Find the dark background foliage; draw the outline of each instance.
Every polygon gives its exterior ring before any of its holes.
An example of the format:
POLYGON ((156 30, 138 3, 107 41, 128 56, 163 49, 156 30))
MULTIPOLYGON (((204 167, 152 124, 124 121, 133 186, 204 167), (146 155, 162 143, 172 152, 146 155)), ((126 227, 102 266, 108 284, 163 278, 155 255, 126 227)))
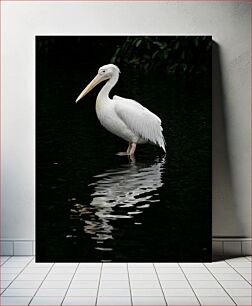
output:
POLYGON ((143 69, 146 71, 158 70, 164 71, 167 73, 183 73, 190 74, 194 73, 196 74, 205 73, 211 69, 211 61, 209 61, 209 54, 211 54, 211 43, 212 45, 211 37, 203 36, 196 36, 194 37, 186 36, 181 39, 177 36, 172 36, 167 39, 167 37, 157 36, 142 36, 140 37, 127 37, 123 44, 117 45, 116 51, 111 60, 111 62, 121 66, 129 65, 143 69))
POLYGON ((91 56, 95 56, 99 66, 99 57, 101 50, 103 54, 102 59, 107 58, 107 63, 111 62, 122 67, 126 67, 130 66, 140 70, 164 72, 168 73, 193 74, 207 74, 211 69, 211 50, 212 43, 211 36, 147 36, 107 37, 105 40, 104 37, 96 37, 96 42, 89 36, 84 40, 79 37, 70 37, 70 44, 65 44, 64 37, 48 37, 38 40, 37 53, 39 56, 50 61, 56 56, 55 52, 62 49, 70 54, 74 52, 77 59, 84 48, 92 50, 91 56))

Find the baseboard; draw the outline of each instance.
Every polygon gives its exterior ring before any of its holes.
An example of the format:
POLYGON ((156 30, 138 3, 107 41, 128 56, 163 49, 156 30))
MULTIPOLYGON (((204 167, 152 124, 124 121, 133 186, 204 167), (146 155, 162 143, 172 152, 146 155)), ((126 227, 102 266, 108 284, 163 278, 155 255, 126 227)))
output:
MULTIPOLYGON (((251 238, 247 238, 223 237, 225 238, 219 237, 214 237, 212 240, 212 250, 213 260, 219 260, 228 258, 233 257, 248 256, 252 255, 251 248, 251 238)), ((4 239, 0 241, 0 256, 30 256, 35 255, 35 240, 14 240, 4 239)))
POLYGON ((12 240, 7 239, 4 239, 0 240, 0 255, 3 256, 30 256, 35 255, 35 241, 33 240, 16 240, 18 239, 12 240))
POLYGON ((233 257, 247 256, 251 256, 252 254, 251 243, 252 239, 250 238, 228 237, 214 237, 212 240, 212 250, 213 260, 218 260, 225 259, 233 257))

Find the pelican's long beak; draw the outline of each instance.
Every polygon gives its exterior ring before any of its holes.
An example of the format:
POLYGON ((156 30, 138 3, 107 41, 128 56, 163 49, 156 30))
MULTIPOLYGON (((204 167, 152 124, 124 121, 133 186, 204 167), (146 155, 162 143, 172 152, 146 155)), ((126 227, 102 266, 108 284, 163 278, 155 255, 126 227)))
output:
POLYGON ((81 98, 82 98, 90 91, 98 84, 102 81, 104 80, 102 76, 98 74, 97 74, 95 78, 88 84, 78 97, 75 102, 77 103, 81 98))

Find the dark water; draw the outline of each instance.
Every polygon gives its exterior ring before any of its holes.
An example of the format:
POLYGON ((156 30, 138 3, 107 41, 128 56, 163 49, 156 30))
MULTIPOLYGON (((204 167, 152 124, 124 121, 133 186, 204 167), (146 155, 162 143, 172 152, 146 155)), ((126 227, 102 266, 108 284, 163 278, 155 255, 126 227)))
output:
POLYGON ((207 77, 190 78, 144 74, 124 70, 113 93, 137 100, 158 115, 162 119, 168 154, 163 154, 161 149, 151 145, 138 145, 134 162, 130 162, 127 157, 116 156, 115 153, 127 149, 127 143, 106 131, 100 124, 95 113, 95 99, 100 87, 88 94, 77 106, 74 102, 79 93, 94 75, 91 71, 82 78, 83 72, 77 69, 77 64, 70 67, 55 65, 52 74, 50 65, 42 65, 37 73, 36 140, 37 163, 36 180, 36 261, 82 261, 86 262, 99 261, 206 261, 211 260, 211 83, 207 77))

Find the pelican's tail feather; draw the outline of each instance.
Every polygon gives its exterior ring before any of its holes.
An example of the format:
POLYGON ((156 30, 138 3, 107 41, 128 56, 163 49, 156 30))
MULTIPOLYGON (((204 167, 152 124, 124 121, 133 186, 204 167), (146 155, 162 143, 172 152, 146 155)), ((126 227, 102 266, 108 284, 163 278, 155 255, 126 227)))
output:
POLYGON ((165 139, 162 133, 161 132, 162 137, 159 139, 158 144, 163 150, 166 154, 166 147, 165 149, 166 144, 165 139))

